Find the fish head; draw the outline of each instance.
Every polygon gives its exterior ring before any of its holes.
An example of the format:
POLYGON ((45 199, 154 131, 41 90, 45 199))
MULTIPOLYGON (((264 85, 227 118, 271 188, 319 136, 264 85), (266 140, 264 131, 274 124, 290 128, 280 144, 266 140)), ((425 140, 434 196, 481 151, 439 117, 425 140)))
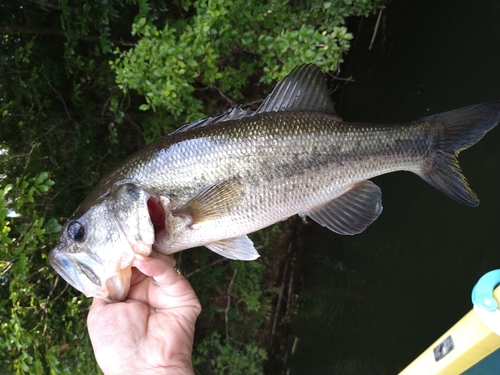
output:
POLYGON ((78 210, 63 228, 58 246, 52 250, 49 256, 49 261, 52 267, 71 285, 89 297, 99 297, 109 302, 124 301, 130 289, 131 269, 135 254, 132 247, 115 214, 113 201, 105 199, 92 205, 86 205, 78 210))

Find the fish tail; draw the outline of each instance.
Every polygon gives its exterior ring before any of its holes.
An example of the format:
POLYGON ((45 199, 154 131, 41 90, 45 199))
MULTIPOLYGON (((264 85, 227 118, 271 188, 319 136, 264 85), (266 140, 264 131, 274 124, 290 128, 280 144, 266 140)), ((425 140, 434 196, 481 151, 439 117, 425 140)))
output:
POLYGON ((500 101, 491 101, 472 105, 462 108, 423 118, 417 122, 425 122, 430 124, 435 137, 436 146, 431 156, 425 160, 423 167, 419 175, 427 182, 453 199, 468 206, 474 207, 479 204, 479 200, 470 187, 462 171, 458 161, 458 155, 461 151, 470 147, 480 140, 485 134, 500 122, 500 101))

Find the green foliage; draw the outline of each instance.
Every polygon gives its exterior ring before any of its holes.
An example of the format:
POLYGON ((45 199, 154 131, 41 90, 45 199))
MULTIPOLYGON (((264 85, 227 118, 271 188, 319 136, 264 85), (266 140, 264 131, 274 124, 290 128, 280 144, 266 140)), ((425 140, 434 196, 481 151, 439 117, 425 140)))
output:
POLYGON ((144 139, 146 144, 148 144, 175 130, 177 121, 165 108, 159 108, 144 120, 144 139))
MULTIPOLYGON (((86 318, 89 300, 68 286, 48 265, 47 258, 49 251, 58 237, 62 221, 80 201, 98 173, 96 165, 102 165, 102 155, 107 153, 113 135, 108 125, 120 115, 121 103, 117 104, 115 114, 110 113, 113 79, 105 54, 110 42, 104 25, 112 22, 117 13, 114 9, 123 5, 120 1, 91 4, 84 2, 69 3, 62 0, 30 3, 15 1, 2 4, 0 28, 2 32, 0 62, 0 220, 0 374, 56 374, 99 373, 86 330, 86 318)), ((122 11, 119 16, 126 20, 126 14, 122 11)))
MULTIPOLYGON (((15 21, 14 25, 21 33, 5 33, 2 37, 2 53, 0 57, 0 88, 1 92, 0 111, 2 124, 0 142, 8 142, 11 156, 3 160, 3 168, 8 171, 7 178, 18 176, 27 171, 33 173, 50 169, 55 179, 72 177, 74 185, 88 184, 92 179, 91 170, 96 169, 91 163, 81 163, 82 158, 91 161, 101 157, 94 147, 98 141, 101 150, 105 151, 108 142, 102 142, 102 136, 113 138, 112 127, 107 127, 113 120, 109 114, 110 83, 112 76, 102 49, 84 42, 88 32, 92 32, 102 37, 96 37, 100 44, 104 43, 106 30, 102 29, 112 13, 111 5, 106 6, 98 4, 91 6, 83 3, 71 5, 62 0, 45 3, 40 10, 36 5, 21 7, 22 3, 3 4, 3 24, 15 21), (104 104, 100 109, 94 101, 101 96, 104 104), (11 18, 6 17, 11 10, 11 18)), ((62 194, 71 201, 71 195, 66 195, 67 188, 62 194)))
POLYGON ((58 279, 47 265, 47 249, 45 244, 51 241, 61 228, 55 217, 45 221, 38 209, 36 201, 49 192, 54 183, 47 172, 42 172, 34 177, 20 177, 12 184, 0 180, 0 289, 2 296, 0 307, 2 334, 0 341, 0 373, 45 374, 49 368, 55 374, 73 374, 75 370, 90 369, 97 370, 85 332, 85 305, 80 297, 74 297, 66 302, 58 301, 59 297, 54 295, 58 279))
POLYGON ((255 375, 262 374, 263 370, 262 363, 268 358, 265 350, 252 344, 245 345, 234 343, 230 340, 223 340, 218 332, 214 332, 202 341, 197 347, 199 357, 194 357, 194 363, 195 367, 203 366, 207 365, 205 358, 211 358, 210 363, 212 369, 207 372, 201 372, 204 374, 233 375, 238 375, 242 374, 255 375))
POLYGON ((203 102, 193 94, 197 88, 215 88, 237 100, 243 99, 242 88, 247 84, 250 77, 259 71, 260 81, 267 84, 280 79, 294 67, 302 63, 313 62, 326 71, 336 70, 349 46, 352 36, 343 25, 345 16, 372 13, 382 1, 346 1, 317 2, 309 1, 292 3, 286 0, 248 2, 244 0, 200 0, 196 1, 182 1, 180 14, 172 12, 168 14, 163 27, 158 26, 145 16, 137 20, 133 26, 133 35, 142 36, 134 48, 127 50, 117 50, 118 58, 110 64, 117 75, 117 83, 125 92, 132 89, 144 96, 146 101, 140 108, 144 110, 164 107, 176 118, 184 116, 188 122, 201 117, 205 114, 203 102))
POLYGON ((198 344, 194 346, 193 357, 193 363, 198 372, 204 374, 262 374, 263 363, 267 358, 266 351, 259 339, 259 331, 266 318, 265 308, 261 305, 266 302, 261 296, 266 293, 263 276, 264 268, 262 262, 230 262, 229 267, 225 267, 227 275, 233 274, 229 284, 219 281, 217 285, 227 285, 227 294, 224 299, 227 305, 219 305, 208 314, 201 318, 201 324, 214 326, 214 330, 198 344), (213 325, 214 320, 221 322, 225 318, 225 329, 222 329, 223 324, 213 325), (223 330, 226 334, 225 339, 220 335, 223 330))
POLYGON ((260 248, 261 258, 253 262, 230 261, 212 268, 210 260, 215 256, 209 252, 201 250, 197 254, 197 261, 205 259, 196 266, 201 266, 202 271, 189 279, 200 298, 204 307, 203 313, 198 322, 198 326, 204 330, 200 342, 194 346, 193 355, 193 363, 198 373, 205 374, 261 374, 267 356, 265 347, 267 343, 263 338, 261 332, 271 314, 271 299, 278 294, 276 289, 267 287, 266 274, 267 265, 266 257, 273 249, 271 240, 279 231, 277 224, 264 230, 253 236, 254 243, 260 248), (210 304, 202 302, 208 296, 210 304))
MULTIPOLYGON (((381 4, 380 0, 313 2, 292 2, 283 0, 248 2, 240 0, 175 0, 170 2, 113 0, 98 2, 56 0, 28 2, 15 0, 1 3, 0 109, 0 373, 33 374, 78 374, 99 373, 86 330, 86 317, 90 301, 68 285, 48 266, 47 255, 56 242, 62 224, 106 171, 144 144, 170 132, 185 121, 197 119, 207 113, 219 113, 235 100, 248 102, 264 98, 270 85, 301 63, 314 62, 325 70, 335 70, 348 49, 351 36, 344 26, 344 17, 371 13, 381 4)), ((193 357, 197 368, 205 374, 260 373, 266 356, 260 334, 270 314, 270 300, 277 292, 265 283, 266 262, 217 262, 219 258, 205 250, 186 255, 191 281, 204 307, 199 320, 193 357)), ((268 251, 273 244, 267 234, 257 234, 253 239, 268 251)))

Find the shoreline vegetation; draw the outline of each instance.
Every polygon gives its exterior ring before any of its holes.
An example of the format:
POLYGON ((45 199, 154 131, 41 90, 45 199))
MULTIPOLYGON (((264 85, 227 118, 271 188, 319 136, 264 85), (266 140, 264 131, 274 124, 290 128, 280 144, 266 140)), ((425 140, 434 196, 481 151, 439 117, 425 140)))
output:
MULTIPOLYGON (((127 155, 187 122, 218 113, 238 103, 254 109, 278 80, 301 63, 314 63, 334 75, 352 47, 352 32, 346 28, 346 20, 367 16, 375 17, 384 4, 382 0, 360 1, 296 2, 200 1, 183 0, 168 2, 114 0, 92 4, 83 2, 72 6, 61 0, 48 2, 29 2, 17 1, 1 4, 2 54, 0 58, 0 285, 0 311, 2 330, 0 341, 0 372, 22 374, 76 374, 99 373, 86 330, 86 318, 91 300, 70 287, 48 266, 47 255, 56 242, 62 224, 104 174, 127 155)), ((223 259, 204 249, 189 250, 176 255, 179 269, 193 285, 204 308, 197 325, 193 357, 196 374, 242 374, 283 373, 298 341, 290 335, 290 322, 300 305, 300 279, 299 256, 308 227, 296 217, 250 235, 262 256, 255 262, 240 262, 223 259)), ((328 76, 330 87, 335 87, 333 76, 328 76)))

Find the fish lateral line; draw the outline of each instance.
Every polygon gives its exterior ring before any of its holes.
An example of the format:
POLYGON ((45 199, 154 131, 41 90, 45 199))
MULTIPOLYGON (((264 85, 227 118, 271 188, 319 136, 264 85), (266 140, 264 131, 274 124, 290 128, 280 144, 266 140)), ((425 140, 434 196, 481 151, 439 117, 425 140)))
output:
POLYGON ((236 106, 217 116, 201 119, 185 125, 127 158, 102 179, 71 217, 61 232, 60 244, 49 255, 49 263, 70 284, 88 296, 117 301, 125 299, 130 286, 130 269, 134 256, 149 256, 153 250, 168 254, 203 245, 212 251, 229 259, 252 260, 259 256, 248 234, 294 215, 306 216, 337 233, 349 235, 360 233, 375 221, 382 211, 381 190, 369 180, 376 176, 397 171, 411 171, 456 201, 471 207, 477 206, 479 201, 463 174, 458 161, 459 153, 477 142, 500 122, 500 100, 480 103, 402 124, 351 123, 342 121, 336 114, 322 71, 314 65, 307 64, 297 67, 279 83, 255 111, 236 106))

